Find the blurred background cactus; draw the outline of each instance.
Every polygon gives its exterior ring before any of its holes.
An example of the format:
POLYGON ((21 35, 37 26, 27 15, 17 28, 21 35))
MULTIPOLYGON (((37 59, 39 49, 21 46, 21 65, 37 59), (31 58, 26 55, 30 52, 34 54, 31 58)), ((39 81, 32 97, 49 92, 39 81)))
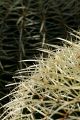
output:
POLYGON ((18 62, 19 61, 25 59, 30 59, 35 57, 35 55, 37 56, 39 55, 39 51, 36 50, 36 48, 42 47, 44 43, 54 44, 58 44, 60 45, 62 44, 61 41, 54 39, 57 37, 68 38, 68 32, 66 32, 71 30, 68 28, 72 28, 76 30, 79 29, 80 25, 80 0, 0 0, 0 97, 4 96, 6 91, 8 92, 10 88, 7 90, 5 90, 5 84, 11 83, 13 79, 12 80, 13 73, 14 75, 15 70, 20 69, 31 63, 31 62, 27 64, 18 62))

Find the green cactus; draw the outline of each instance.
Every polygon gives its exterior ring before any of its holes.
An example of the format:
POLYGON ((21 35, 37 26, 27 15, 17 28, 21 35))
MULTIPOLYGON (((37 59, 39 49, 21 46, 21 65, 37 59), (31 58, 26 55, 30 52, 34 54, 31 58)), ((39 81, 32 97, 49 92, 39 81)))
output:
MULTIPOLYGON (((55 49, 39 49, 39 50, 47 53, 47 57, 44 58, 43 56, 36 60, 29 60, 37 62, 33 65, 24 69, 19 70, 14 77, 15 80, 15 78, 20 79, 20 82, 17 82, 9 85, 13 85, 16 84, 16 85, 15 89, 7 96, 10 96, 10 102, 1 107, 1 109, 5 108, 3 113, 0 117, 1 120, 80 120, 80 42, 73 42, 64 39, 60 39, 65 43, 62 47, 54 45, 50 45, 46 44, 44 45, 49 47, 52 46, 53 48, 56 47, 56 51, 55 49)), ((80 33, 73 31, 76 33, 71 33, 71 36, 76 37, 76 41, 79 39, 80 41, 80 33)))

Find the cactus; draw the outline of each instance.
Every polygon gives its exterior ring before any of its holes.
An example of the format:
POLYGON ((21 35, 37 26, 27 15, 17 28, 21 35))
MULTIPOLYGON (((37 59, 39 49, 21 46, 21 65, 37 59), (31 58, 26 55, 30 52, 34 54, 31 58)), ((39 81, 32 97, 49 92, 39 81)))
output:
MULTIPOLYGON (((10 95, 9 93, 10 99, 11 97, 10 102, 1 107, 1 109, 4 108, 4 112, 3 113, 0 117, 1 120, 80 120, 80 42, 72 42, 65 39, 57 38, 62 40, 64 44, 63 45, 63 46, 50 45, 46 44, 45 45, 49 47, 56 47, 56 49, 49 49, 43 48, 45 49, 39 49, 39 50, 47 53, 47 57, 42 56, 38 59, 34 60, 29 60, 31 61, 35 61, 35 64, 31 66, 24 69, 18 70, 18 71, 14 77, 15 80, 15 78, 20 79, 20 82, 17 82, 10 85, 16 85, 15 89, 11 91, 10 95)), ((74 33, 71 33, 71 36, 73 36, 73 40, 76 36, 76 40, 80 39, 79 31, 74 33)))

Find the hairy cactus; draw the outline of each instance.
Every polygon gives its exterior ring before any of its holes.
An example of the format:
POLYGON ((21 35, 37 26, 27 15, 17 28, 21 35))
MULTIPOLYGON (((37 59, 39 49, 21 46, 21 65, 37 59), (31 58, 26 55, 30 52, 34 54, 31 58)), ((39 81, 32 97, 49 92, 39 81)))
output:
MULTIPOLYGON (((9 94, 11 97, 11 98, 10 102, 3 106, 2 107, 1 109, 4 108, 4 113, 0 116, 1 120, 80 120, 80 42, 70 42, 67 40, 62 39, 65 43, 62 47, 58 46, 55 46, 56 48, 56 50, 44 49, 39 49, 42 51, 47 53, 48 54, 47 58, 45 58, 41 56, 41 58, 36 60, 32 60, 30 61, 35 61, 37 63, 25 69, 20 70, 14 78, 22 79, 21 80, 21 81, 17 83, 18 82, 14 83, 17 85, 13 91, 9 94)), ((77 39, 80 39, 79 33, 78 32, 75 34, 73 34, 73 40, 76 36, 77 39)), ((51 46, 49 45, 48 45, 49 47, 51 46)), ((54 48, 54 45, 52 45, 53 46, 54 48)))

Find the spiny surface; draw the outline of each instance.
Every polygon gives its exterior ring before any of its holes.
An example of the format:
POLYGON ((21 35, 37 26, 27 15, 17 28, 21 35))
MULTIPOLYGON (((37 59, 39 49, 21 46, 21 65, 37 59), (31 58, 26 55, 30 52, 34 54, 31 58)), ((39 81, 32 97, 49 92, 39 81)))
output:
POLYGON ((39 60, 35 60, 39 63, 22 70, 18 72, 21 74, 24 74, 22 75, 18 75, 17 78, 21 79, 21 81, 17 87, 15 88, 11 94, 11 101, 4 106, 5 107, 5 111, 2 116, 1 115, 2 120, 59 120, 63 119, 68 120, 80 120, 80 44, 78 43, 79 44, 74 43, 74 44, 70 42, 70 44, 71 45, 67 46, 66 45, 60 49, 57 49, 56 52, 52 51, 48 51, 48 56, 46 59, 42 58, 39 60))

